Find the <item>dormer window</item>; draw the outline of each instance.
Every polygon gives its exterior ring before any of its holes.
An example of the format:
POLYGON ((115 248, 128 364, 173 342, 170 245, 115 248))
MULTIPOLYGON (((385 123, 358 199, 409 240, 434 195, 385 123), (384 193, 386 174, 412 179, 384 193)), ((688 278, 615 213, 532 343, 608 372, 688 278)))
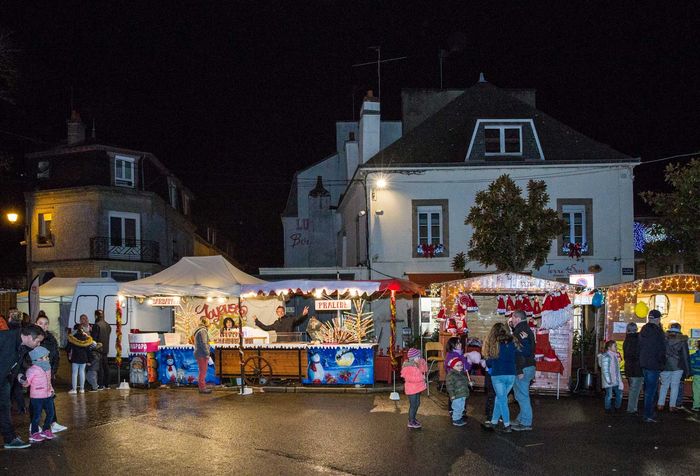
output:
POLYGON ((510 125, 486 125, 484 128, 485 155, 522 155, 522 127, 510 125))
POLYGON ((115 155, 115 171, 114 175, 115 179, 115 186, 134 187, 135 181, 134 177, 135 177, 134 169, 135 159, 127 156, 115 155))

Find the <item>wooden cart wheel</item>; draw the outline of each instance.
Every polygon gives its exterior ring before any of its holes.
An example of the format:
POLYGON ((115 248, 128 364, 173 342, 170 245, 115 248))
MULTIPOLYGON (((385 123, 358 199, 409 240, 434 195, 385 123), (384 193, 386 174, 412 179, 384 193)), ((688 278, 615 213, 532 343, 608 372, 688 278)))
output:
POLYGON ((253 386, 256 385, 265 385, 270 382, 272 375, 272 367, 264 357, 254 356, 247 359, 244 363, 244 375, 246 384, 253 386))

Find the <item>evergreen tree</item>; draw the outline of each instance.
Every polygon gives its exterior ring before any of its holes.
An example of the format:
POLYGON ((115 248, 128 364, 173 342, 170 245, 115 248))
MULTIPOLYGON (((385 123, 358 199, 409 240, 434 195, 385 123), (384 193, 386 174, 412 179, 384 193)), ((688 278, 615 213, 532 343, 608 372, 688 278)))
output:
POLYGON ((645 245, 644 256, 649 263, 657 267, 663 272, 669 272, 671 264, 683 262, 685 272, 700 273, 700 160, 694 159, 684 167, 678 164, 669 164, 665 170, 665 180, 674 190, 668 193, 647 191, 640 194, 644 201, 651 206, 655 214, 659 217, 658 222, 660 226, 650 227, 650 233, 655 240, 645 245))
POLYGON ((522 271, 531 265, 537 269, 544 265, 553 240, 564 231, 565 223, 558 215, 556 211, 547 207, 549 199, 544 181, 529 181, 527 186, 528 194, 527 198, 522 197, 522 191, 508 175, 504 174, 490 184, 487 190, 476 193, 475 203, 464 222, 473 228, 473 235, 469 242, 468 259, 479 261, 484 266, 495 265, 498 271, 522 271))

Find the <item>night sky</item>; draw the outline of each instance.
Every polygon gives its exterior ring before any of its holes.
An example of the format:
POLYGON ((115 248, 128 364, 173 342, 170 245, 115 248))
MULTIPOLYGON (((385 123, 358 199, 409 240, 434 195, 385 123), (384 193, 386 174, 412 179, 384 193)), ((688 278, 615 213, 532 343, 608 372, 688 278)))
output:
MULTIPOLYGON (((65 139, 65 124, 72 102, 90 128, 95 120, 98 139, 105 143, 152 152, 198 196, 201 212, 215 214, 218 225, 237 242, 236 259, 252 271, 259 266, 282 266, 283 249, 280 217, 294 172, 335 152, 334 121, 355 118, 365 90, 376 87, 376 68, 351 66, 377 58, 370 46, 381 45, 383 59, 407 55, 407 59, 382 66, 382 118, 399 120, 401 88, 439 88, 438 50, 449 50, 443 69, 445 88, 463 88, 475 83, 481 70, 495 86, 537 88, 538 108, 586 134, 632 156, 647 160, 700 150, 700 103, 698 37, 700 12, 693 2, 612 2, 608 5, 591 2, 409 2, 327 1, 250 2, 61 2, 4 2, 0 8, 0 27, 20 50, 17 56, 19 75, 14 105, 0 104, 0 149, 15 155, 53 145, 65 139)), ((638 191, 659 186, 660 166, 647 165, 636 169, 638 191)))

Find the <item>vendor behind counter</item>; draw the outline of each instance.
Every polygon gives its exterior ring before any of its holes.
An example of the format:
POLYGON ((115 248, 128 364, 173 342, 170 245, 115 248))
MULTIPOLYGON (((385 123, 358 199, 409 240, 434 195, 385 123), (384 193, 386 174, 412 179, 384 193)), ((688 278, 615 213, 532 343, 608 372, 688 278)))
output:
POLYGON ((302 322, 307 316, 309 311, 309 307, 305 306, 302 312, 301 316, 297 316, 287 315, 284 306, 278 306, 275 311, 277 316, 277 320, 269 325, 264 324, 255 317, 255 323, 257 327, 267 331, 274 331, 278 333, 290 333, 294 331, 294 327, 302 322))

